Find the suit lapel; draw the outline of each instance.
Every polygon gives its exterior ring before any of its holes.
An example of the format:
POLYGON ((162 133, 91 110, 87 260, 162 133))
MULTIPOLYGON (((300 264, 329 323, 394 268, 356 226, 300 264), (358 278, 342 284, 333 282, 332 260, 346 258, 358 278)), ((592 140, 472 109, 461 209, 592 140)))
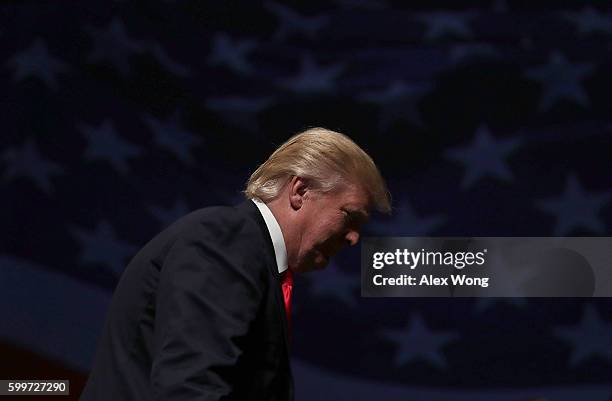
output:
POLYGON ((247 214, 256 221, 266 241, 267 245, 265 252, 267 265, 273 278, 271 281, 273 284, 271 289, 274 293, 274 297, 277 305, 278 315, 280 319, 287 356, 289 356, 289 344, 288 325, 284 301, 284 296, 282 292, 282 275, 279 273, 271 237, 264 219, 256 205, 250 200, 248 200, 237 206, 237 209, 242 211, 247 214))

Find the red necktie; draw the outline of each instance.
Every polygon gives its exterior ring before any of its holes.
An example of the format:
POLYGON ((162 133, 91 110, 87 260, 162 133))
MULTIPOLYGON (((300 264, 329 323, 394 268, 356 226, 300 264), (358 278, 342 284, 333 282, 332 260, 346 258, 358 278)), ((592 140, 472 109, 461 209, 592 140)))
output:
POLYGON ((287 318, 289 337, 291 334, 291 294, 293 286, 293 275, 292 271, 288 268, 283 274, 282 281, 282 289, 284 297, 285 309, 287 318))

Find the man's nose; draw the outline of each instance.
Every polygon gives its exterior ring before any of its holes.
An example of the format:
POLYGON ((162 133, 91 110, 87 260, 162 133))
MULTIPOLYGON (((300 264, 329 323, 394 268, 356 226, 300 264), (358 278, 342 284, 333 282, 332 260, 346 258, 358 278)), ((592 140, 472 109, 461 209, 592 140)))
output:
POLYGON ((350 230, 346 235, 346 239, 348 244, 351 246, 353 246, 357 244, 359 240, 360 236, 360 234, 358 231, 354 230, 350 230))

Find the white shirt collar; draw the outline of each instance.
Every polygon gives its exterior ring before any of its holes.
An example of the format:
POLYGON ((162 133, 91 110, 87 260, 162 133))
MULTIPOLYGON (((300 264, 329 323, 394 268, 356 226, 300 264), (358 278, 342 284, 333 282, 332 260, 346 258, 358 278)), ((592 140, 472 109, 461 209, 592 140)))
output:
POLYGON ((279 273, 283 273, 288 267, 286 246, 281 228, 273 214, 266 204, 257 198, 253 198, 252 200, 260 211, 267 227, 272 241, 276 260, 279 273))

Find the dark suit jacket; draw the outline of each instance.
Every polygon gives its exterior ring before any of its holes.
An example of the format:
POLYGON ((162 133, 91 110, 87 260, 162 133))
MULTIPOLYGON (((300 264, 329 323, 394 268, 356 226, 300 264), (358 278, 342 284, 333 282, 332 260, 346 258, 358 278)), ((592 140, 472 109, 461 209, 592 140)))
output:
POLYGON ((137 254, 124 271, 113 297, 90 377, 81 396, 81 401, 165 400, 171 401, 192 400, 293 400, 293 383, 289 361, 286 318, 279 274, 269 233, 262 216, 253 202, 247 201, 236 207, 216 207, 201 209, 182 218, 154 238, 137 254))

